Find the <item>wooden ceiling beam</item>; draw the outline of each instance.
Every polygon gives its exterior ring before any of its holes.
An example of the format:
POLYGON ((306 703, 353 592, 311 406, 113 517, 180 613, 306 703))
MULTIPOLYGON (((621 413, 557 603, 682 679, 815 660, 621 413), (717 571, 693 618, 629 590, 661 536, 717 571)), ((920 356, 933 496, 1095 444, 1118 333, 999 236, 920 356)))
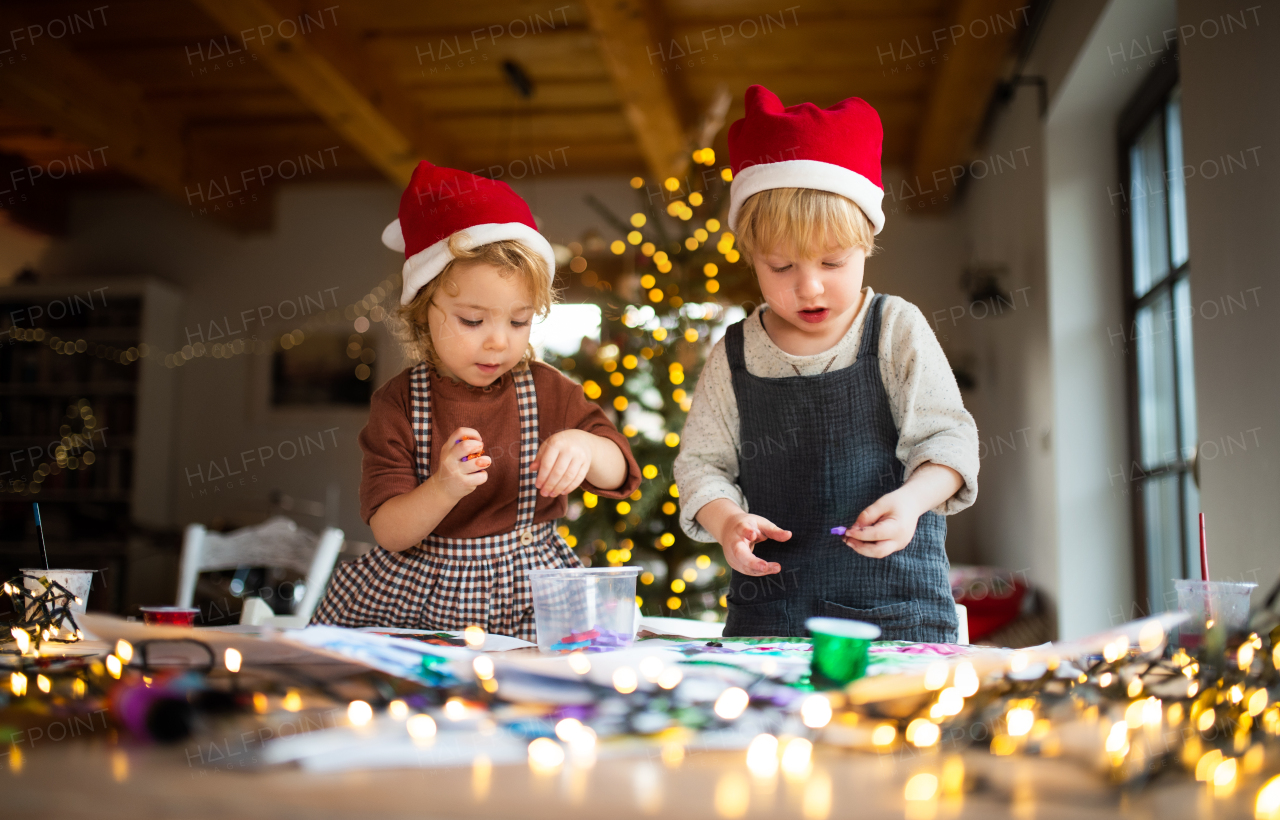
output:
MULTIPOLYGON (((184 199, 184 151, 178 124, 158 118, 145 106, 141 90, 129 84, 113 82, 57 40, 46 40, 37 47, 25 50, 23 63, 0 70, 0 105, 20 113, 97 152, 108 167, 118 169, 179 200, 184 199)), ((11 12, 0 12, 0 29, 15 30, 26 24, 23 18, 11 12)))
POLYGON ((249 50, 302 101, 381 172, 398 185, 406 185, 418 160, 426 158, 438 164, 449 162, 448 153, 438 135, 429 131, 426 114, 416 99, 395 82, 392 72, 370 53, 354 29, 355 21, 341 18, 341 7, 299 0, 193 0, 206 13, 249 50))
POLYGON ((945 67, 936 72, 916 146, 912 171, 920 186, 944 195, 954 190, 955 182, 950 169, 968 160, 993 90, 1000 77, 1013 42, 1025 27, 1025 0, 961 0, 953 20, 965 33, 954 40, 947 53, 945 67), (982 21, 983 38, 968 34, 982 21))
POLYGON ((665 48, 651 15, 653 6, 641 0, 584 0, 583 5, 592 30, 597 36, 602 56, 622 103, 624 113, 651 173, 659 180, 672 176, 680 177, 689 160, 686 155, 684 134, 676 104, 662 69, 662 59, 655 65, 652 55, 665 48))

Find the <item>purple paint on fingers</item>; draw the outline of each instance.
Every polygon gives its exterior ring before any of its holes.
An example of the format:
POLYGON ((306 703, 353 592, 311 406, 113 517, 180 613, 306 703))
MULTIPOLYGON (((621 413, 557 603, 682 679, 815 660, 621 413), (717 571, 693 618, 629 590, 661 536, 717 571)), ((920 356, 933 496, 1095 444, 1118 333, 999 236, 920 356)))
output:
POLYGON ((846 527, 841 526, 837 526, 830 530, 831 534, 838 536, 842 536, 848 531, 846 527))

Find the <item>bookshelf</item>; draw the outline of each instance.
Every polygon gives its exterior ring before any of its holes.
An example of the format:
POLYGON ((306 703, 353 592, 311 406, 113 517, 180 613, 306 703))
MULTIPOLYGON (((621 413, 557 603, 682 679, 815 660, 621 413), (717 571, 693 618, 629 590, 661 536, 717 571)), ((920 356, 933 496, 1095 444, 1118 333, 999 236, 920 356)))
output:
POLYGON ((180 292, 156 280, 22 284, 0 288, 0 578, 39 563, 31 504, 39 501, 51 560, 62 566, 100 570, 89 599, 90 609, 122 611, 130 572, 129 555, 137 551, 140 534, 170 526, 173 494, 170 462, 175 431, 176 372, 163 366, 163 354, 178 348, 180 292))

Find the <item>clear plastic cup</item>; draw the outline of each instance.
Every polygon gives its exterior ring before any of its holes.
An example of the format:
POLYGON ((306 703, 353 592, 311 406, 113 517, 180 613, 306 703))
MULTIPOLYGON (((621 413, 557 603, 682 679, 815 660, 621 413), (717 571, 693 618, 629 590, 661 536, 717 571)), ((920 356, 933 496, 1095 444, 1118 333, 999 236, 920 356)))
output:
POLYGON ((1191 614, 1190 620, 1182 624, 1179 630, 1183 637, 1203 635, 1207 626, 1223 625, 1228 633, 1242 631, 1247 627, 1250 608, 1250 597, 1256 583, 1211 582, 1183 579, 1175 579, 1174 584, 1178 602, 1178 609, 1191 614))
POLYGON ((23 578, 25 588, 33 594, 38 596, 47 590, 39 579, 44 578, 51 582, 55 582, 63 586, 75 597, 69 608, 74 613, 86 613, 87 600, 91 587, 94 570, 68 569, 23 568, 19 570, 23 578))
POLYGON ((597 651, 629 647, 634 641, 637 624, 636 580, 641 571, 639 567, 621 567, 529 570, 535 614, 538 647, 542 652, 597 651))

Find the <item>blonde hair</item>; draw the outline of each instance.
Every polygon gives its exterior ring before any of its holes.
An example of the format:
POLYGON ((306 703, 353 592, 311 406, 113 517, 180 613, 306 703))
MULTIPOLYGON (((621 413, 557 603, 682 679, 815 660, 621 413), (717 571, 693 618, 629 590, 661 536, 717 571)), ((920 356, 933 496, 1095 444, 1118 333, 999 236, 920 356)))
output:
MULTIPOLYGON (((410 357, 438 368, 441 363, 430 330, 428 315, 438 291, 444 289, 447 294, 455 297, 460 291, 455 279, 458 267, 473 264, 487 264, 499 269, 504 277, 519 274, 530 289, 536 317, 546 317, 557 298, 552 288, 554 271, 550 270, 543 256, 517 240, 504 240, 466 249, 461 246, 466 237, 460 232, 450 236, 449 245, 451 260, 439 274, 419 290, 411 302, 396 309, 394 313, 395 330, 410 357)), ((530 343, 517 368, 524 368, 537 356, 530 343)))
POLYGON ((786 249, 805 259, 819 255, 832 248, 862 247, 869 257, 875 250, 875 229, 862 209, 851 200, 839 194, 809 188, 775 188, 754 194, 743 203, 737 215, 736 226, 737 246, 750 266, 754 254, 786 249))

